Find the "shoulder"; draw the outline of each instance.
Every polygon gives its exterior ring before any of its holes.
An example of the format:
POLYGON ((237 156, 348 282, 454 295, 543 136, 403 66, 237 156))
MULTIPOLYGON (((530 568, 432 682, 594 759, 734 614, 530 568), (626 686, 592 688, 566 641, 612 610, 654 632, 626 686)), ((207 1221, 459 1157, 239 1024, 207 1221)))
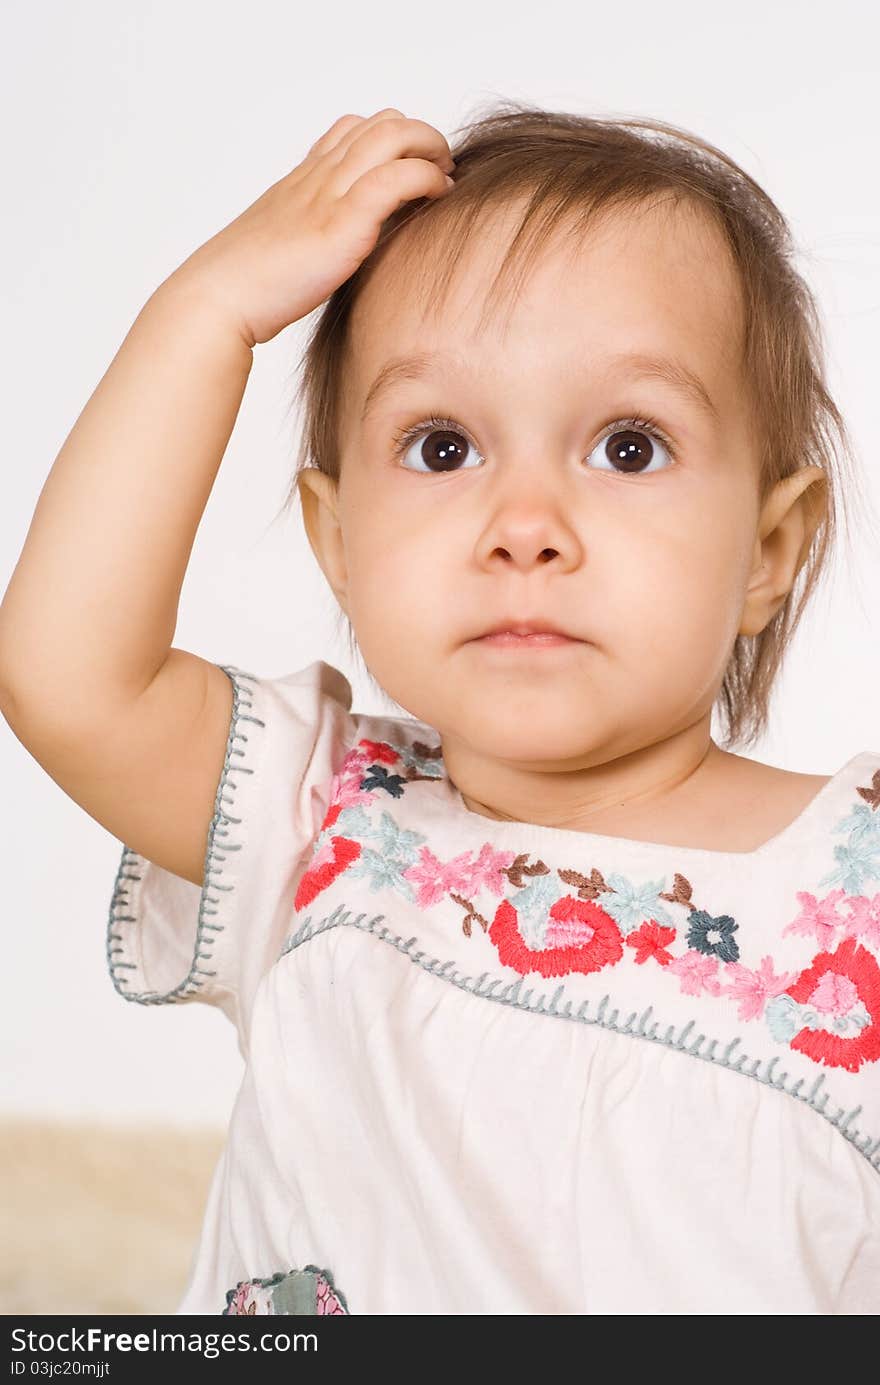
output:
POLYGON ((834 776, 791 771, 750 758, 718 750, 716 754, 712 774, 703 781, 693 807, 700 816, 701 844, 726 851, 750 852, 759 848, 796 822, 834 776))
POLYGON ((792 771, 759 762, 754 762, 756 771, 751 782, 751 792, 756 802, 765 797, 773 811, 784 816, 788 814, 795 817, 835 776, 792 771))

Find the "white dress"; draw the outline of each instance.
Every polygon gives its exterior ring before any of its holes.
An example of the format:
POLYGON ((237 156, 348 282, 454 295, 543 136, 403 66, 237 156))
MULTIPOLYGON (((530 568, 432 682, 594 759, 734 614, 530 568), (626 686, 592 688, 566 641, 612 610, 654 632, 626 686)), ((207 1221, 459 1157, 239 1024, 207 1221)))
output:
POLYGON ((220 1006, 236 1026, 246 1065, 179 1314, 877 1314, 880 1300, 880 752, 860 752, 833 776, 795 821, 754 852, 684 848, 485 817, 470 811, 445 773, 437 732, 417 720, 352 713, 350 685, 340 671, 322 661, 274 680, 225 666, 235 691, 228 746, 207 846, 202 890, 124 848, 110 908, 107 963, 120 994, 143 1005, 196 1000, 220 1006))

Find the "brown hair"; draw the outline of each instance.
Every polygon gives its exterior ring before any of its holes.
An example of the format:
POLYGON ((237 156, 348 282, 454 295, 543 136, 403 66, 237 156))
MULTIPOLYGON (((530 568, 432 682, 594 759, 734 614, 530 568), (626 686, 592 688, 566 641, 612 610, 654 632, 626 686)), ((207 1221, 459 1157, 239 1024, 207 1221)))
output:
POLYGON ((807 489, 804 502, 819 508, 819 519, 808 554, 782 606, 759 634, 736 637, 716 702, 725 719, 724 748, 751 745, 767 728, 772 686, 808 602, 824 572, 838 528, 838 507, 860 478, 847 428, 825 382, 823 331, 813 293, 793 265, 794 246, 785 218, 764 190, 725 153, 691 133, 659 120, 608 118, 549 111, 520 102, 504 102, 465 126, 461 138, 448 141, 456 165, 455 188, 442 198, 425 197, 404 204, 384 222, 375 249, 321 307, 300 362, 303 427, 296 470, 281 511, 293 503, 299 470, 312 465, 338 481, 341 454, 339 420, 352 308, 392 238, 405 226, 405 261, 429 266, 434 302, 442 299, 480 214, 529 198, 486 301, 520 262, 523 274, 563 222, 581 236, 603 211, 632 210, 658 197, 699 207, 723 233, 741 289, 744 314, 743 371, 752 410, 761 504, 776 483, 802 466, 815 465, 825 471, 825 484, 807 489))

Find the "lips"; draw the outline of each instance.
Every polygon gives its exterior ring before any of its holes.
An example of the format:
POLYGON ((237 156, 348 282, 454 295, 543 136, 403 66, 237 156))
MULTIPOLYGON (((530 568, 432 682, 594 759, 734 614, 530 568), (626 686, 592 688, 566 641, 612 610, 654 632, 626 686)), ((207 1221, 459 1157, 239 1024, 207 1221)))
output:
POLYGON ((474 641, 487 647, 514 650, 534 650, 556 648, 571 648, 580 641, 562 634, 543 632, 523 635, 507 632, 499 632, 482 636, 474 641))
POLYGON ((561 627, 550 622, 541 620, 527 621, 513 619, 503 620, 478 633, 474 638, 483 639, 504 636, 526 638, 553 637, 574 640, 579 638, 561 627))
POLYGON ((500 659, 504 665, 519 652, 525 656, 542 654, 547 658, 563 659, 579 650, 588 648, 592 641, 574 632, 567 624, 542 614, 528 615, 521 610, 515 614, 501 615, 493 623, 488 623, 468 636, 465 642, 485 651, 485 655, 496 660, 500 659))

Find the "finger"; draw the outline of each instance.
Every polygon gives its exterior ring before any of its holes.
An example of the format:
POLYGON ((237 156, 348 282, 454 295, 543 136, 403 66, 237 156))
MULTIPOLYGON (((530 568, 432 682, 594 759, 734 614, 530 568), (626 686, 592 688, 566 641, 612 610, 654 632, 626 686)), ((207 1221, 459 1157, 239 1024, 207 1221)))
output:
POLYGON ((346 113, 339 117, 310 148, 305 158, 297 165, 281 180, 290 186, 296 185, 312 173, 317 162, 341 147, 343 154, 348 145, 348 137, 353 137, 353 132, 372 122, 381 116, 392 113, 399 117, 401 113, 388 107, 388 112, 380 112, 368 119, 353 113, 346 113))
POLYGON ((372 168, 398 161, 433 162, 442 174, 452 172, 455 167, 447 141, 442 134, 427 122, 401 117, 377 122, 368 129, 362 128, 352 132, 352 141, 339 163, 330 186, 335 196, 344 196, 355 182, 372 168))
POLYGON ((372 128, 383 121, 394 120, 400 121, 408 118, 397 108, 388 107, 376 112, 371 116, 358 122, 350 124, 336 141, 325 150, 326 155, 332 155, 332 159, 328 161, 337 164, 341 163, 354 141, 368 129, 372 128))
POLYGON ((362 124, 365 118, 356 114, 346 113, 336 119, 330 127, 310 146, 306 157, 318 156, 324 154, 330 148, 335 146, 341 136, 354 126, 362 124))
POLYGON ((345 193, 345 215, 350 215, 352 207, 377 225, 408 201, 427 196, 439 197, 451 188, 443 171, 433 161, 419 158, 404 158, 370 167, 355 180, 345 193))

